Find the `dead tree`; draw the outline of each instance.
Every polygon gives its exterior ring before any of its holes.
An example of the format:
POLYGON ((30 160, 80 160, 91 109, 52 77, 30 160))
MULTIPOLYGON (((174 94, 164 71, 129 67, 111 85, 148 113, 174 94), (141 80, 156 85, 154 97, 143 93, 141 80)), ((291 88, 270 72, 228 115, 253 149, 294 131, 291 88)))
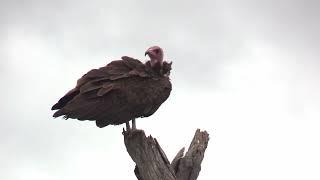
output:
POLYGON ((180 150, 171 163, 168 160, 164 152, 160 146, 156 139, 151 136, 147 137, 146 136, 143 130, 137 130, 123 131, 124 138, 124 142, 128 152, 132 159, 136 164, 134 172, 138 180, 196 180, 198 176, 201 169, 201 163, 204 157, 204 153, 207 147, 209 139, 209 134, 205 131, 200 131, 198 128, 195 133, 194 137, 187 151, 184 156, 184 147, 180 150))

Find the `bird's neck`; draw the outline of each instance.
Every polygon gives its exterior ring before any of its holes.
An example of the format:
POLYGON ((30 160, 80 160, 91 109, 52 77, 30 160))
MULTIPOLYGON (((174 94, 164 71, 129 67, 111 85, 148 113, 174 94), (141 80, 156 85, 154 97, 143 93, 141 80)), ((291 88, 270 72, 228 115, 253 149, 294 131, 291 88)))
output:
POLYGON ((160 67, 161 68, 163 63, 162 60, 152 59, 150 60, 151 66, 152 68, 156 68, 155 67, 159 68, 160 67))
POLYGON ((156 60, 156 61, 151 60, 146 63, 150 65, 148 66, 155 72, 159 74, 163 73, 162 72, 163 64, 161 61, 156 60))

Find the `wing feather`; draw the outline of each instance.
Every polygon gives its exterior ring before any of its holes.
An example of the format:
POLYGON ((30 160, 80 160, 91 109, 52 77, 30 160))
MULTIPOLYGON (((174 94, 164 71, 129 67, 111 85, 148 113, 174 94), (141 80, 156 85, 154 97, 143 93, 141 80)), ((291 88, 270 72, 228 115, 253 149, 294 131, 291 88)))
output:
MULTIPOLYGON (((75 88, 70 91, 59 100, 51 109, 55 110, 63 108, 66 104, 79 94, 82 93, 87 93, 101 88, 101 82, 112 81, 133 76, 139 75, 139 73, 130 73, 132 71, 137 71, 133 68, 139 67, 139 71, 143 71, 143 64, 138 60, 128 57, 121 60, 116 60, 111 62, 105 66, 98 69, 93 69, 88 72, 79 79, 75 88)), ((107 90, 109 91, 101 90, 107 93, 112 89, 107 90)))
POLYGON ((97 96, 102 96, 106 94, 112 90, 113 88, 113 84, 106 84, 102 86, 97 93, 97 96))

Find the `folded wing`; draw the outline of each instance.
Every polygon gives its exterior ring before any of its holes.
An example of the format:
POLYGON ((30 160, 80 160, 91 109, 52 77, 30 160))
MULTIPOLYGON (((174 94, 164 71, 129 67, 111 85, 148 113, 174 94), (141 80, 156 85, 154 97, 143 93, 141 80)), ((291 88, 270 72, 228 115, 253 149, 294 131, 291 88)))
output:
POLYGON ((120 60, 114 61, 105 66, 98 69, 94 69, 85 74, 78 80, 75 88, 71 90, 56 103, 52 108, 54 110, 59 110, 54 113, 53 117, 63 116, 66 118, 72 118, 82 120, 95 120, 98 127, 103 127, 110 124, 120 124, 128 121, 135 117, 148 116, 154 113, 159 107, 169 96, 171 89, 171 84, 168 77, 159 78, 147 72, 145 65, 138 60, 125 56, 120 60))

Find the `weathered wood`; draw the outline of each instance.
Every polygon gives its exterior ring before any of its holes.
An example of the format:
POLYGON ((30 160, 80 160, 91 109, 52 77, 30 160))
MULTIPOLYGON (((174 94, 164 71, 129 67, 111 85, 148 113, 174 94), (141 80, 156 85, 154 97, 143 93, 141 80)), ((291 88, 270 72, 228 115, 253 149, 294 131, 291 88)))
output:
POLYGON ((183 158, 181 158, 179 165, 178 170, 176 173, 177 180, 196 180, 198 176, 201 169, 201 163, 204 157, 204 153, 207 147, 209 139, 209 134, 205 131, 202 132, 198 129, 195 134, 193 139, 190 145, 188 150, 183 158))
POLYGON ((183 158, 185 149, 184 146, 177 154, 174 159, 173 159, 171 163, 171 167, 174 169, 175 173, 177 173, 179 166, 180 160, 183 158))
POLYGON ((152 136, 146 137, 146 136, 143 130, 132 130, 128 131, 123 131, 125 144, 128 152, 131 157, 136 164, 137 168, 136 172, 138 179, 145 180, 176 180, 174 172, 171 167, 169 162, 160 147, 156 140, 152 136))
POLYGON ((164 152, 161 148, 159 144, 156 139, 151 136, 147 137, 146 136, 143 130, 137 130, 123 131, 125 145, 129 154, 133 160, 137 164, 134 171, 138 180, 196 180, 198 176, 201 169, 201 163, 204 157, 204 153, 207 147, 209 139, 209 134, 205 131, 200 131, 199 128, 196 132, 187 152, 184 157, 184 148, 181 149, 171 163, 168 160, 164 152))

